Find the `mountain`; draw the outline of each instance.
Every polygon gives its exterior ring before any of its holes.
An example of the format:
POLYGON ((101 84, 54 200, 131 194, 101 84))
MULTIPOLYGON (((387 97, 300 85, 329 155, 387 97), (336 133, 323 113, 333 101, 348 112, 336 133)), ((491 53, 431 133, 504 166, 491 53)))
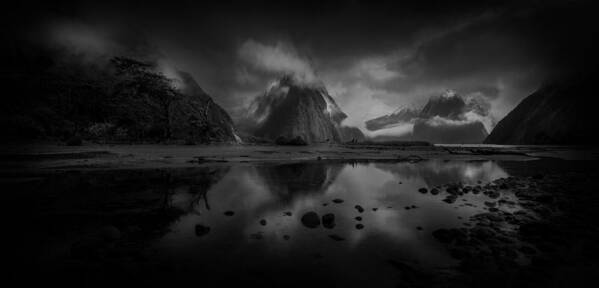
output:
POLYGON ((467 113, 473 113, 482 117, 486 116, 484 112, 485 108, 483 104, 472 101, 466 102, 459 94, 449 90, 440 95, 430 97, 425 106, 419 111, 413 108, 401 107, 393 113, 388 115, 369 120, 365 122, 367 129, 371 131, 377 131, 376 139, 380 140, 391 139, 407 139, 415 141, 425 141, 433 143, 454 144, 466 144, 481 143, 486 138, 488 134, 484 126, 480 121, 469 118, 467 113), (398 135, 397 131, 404 132, 398 135), (400 130, 396 128, 405 128, 400 130))
POLYGON ((319 84, 307 84, 299 83, 290 76, 284 76, 271 84, 263 95, 256 98, 250 106, 246 120, 251 123, 244 123, 248 130, 256 136, 272 140, 281 139, 295 139, 299 137, 308 143, 349 141, 363 137, 362 133, 357 129, 342 126, 341 123, 347 116, 337 105, 324 86, 319 84))
POLYGON ((400 107, 392 113, 387 115, 372 119, 365 122, 367 130, 374 131, 384 129, 407 123, 413 122, 414 119, 418 117, 419 113, 418 109, 406 107, 400 107))
POLYGON ((466 104, 463 99, 453 91, 449 90, 438 96, 431 97, 427 103, 422 109, 419 114, 419 117, 424 118, 429 118, 437 116, 449 119, 457 119, 465 112, 466 104))
POLYGON ((596 130, 594 115, 596 108, 588 103, 594 96, 596 88, 592 80, 582 78, 573 80, 568 79, 547 84, 523 100, 497 124, 484 143, 489 144, 597 144, 597 137, 591 132, 596 130))
POLYGON ((184 72, 178 71, 170 79, 163 75, 159 66, 151 61, 142 61, 121 57, 110 57, 89 61, 45 51, 34 59, 24 59, 17 71, 3 71, 2 79, 11 94, 5 100, 8 106, 2 109, 1 113, 3 130, 10 140, 31 139, 45 140, 78 137, 94 141, 116 141, 137 142, 173 140, 184 140, 188 142, 231 142, 238 141, 232 121, 228 114, 205 93, 190 75, 184 72))

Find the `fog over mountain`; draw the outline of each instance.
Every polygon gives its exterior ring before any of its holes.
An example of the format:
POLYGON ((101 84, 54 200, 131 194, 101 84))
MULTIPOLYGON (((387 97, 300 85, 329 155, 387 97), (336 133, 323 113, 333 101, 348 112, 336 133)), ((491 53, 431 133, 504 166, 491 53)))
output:
POLYGON ((402 107, 392 113, 365 122, 367 128, 375 139, 393 139, 426 141, 434 143, 481 143, 489 133, 484 123, 493 120, 488 118, 488 107, 481 105, 473 98, 465 100, 454 91, 448 90, 441 94, 430 97, 427 103, 421 109, 402 107))

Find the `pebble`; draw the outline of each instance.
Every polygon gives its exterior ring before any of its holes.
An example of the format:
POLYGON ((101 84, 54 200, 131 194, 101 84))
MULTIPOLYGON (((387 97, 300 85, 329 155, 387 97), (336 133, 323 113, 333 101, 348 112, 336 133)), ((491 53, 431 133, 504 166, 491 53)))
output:
POLYGON ((195 232, 196 236, 200 237, 205 235, 209 233, 210 229, 210 227, 202 225, 203 224, 197 224, 195 227, 195 232))
POLYGON ((309 228, 315 228, 319 226, 320 224, 320 219, 317 213, 315 212, 307 212, 301 217, 301 221, 303 225, 309 228))
POLYGON ((330 229, 334 228, 335 226, 335 215, 331 213, 329 213, 322 216, 322 221, 323 227, 330 229))

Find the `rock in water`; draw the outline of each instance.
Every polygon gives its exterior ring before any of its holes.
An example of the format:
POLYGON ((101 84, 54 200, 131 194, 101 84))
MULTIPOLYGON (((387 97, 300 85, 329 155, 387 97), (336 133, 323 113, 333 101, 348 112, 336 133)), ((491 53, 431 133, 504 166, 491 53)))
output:
POLYGON ((195 232, 196 236, 200 237, 205 235, 209 233, 210 229, 210 227, 202 225, 203 224, 197 224, 195 227, 195 232))
POLYGON ((336 241, 342 241, 346 239, 340 236, 335 234, 332 234, 328 236, 330 237, 330 238, 336 241))
POLYGON ((320 224, 320 219, 317 213, 315 212, 307 212, 301 217, 301 221, 303 225, 309 228, 317 228, 320 224))
POLYGON ((331 213, 330 213, 322 216, 322 221, 323 227, 330 229, 334 228, 335 226, 335 215, 331 213))

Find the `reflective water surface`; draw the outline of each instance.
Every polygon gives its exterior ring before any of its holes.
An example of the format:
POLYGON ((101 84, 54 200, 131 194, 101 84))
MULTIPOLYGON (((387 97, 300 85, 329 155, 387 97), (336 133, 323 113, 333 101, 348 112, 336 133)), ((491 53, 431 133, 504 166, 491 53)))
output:
MULTIPOLYGON (((425 161, 417 163, 376 163, 356 164, 334 163, 303 163, 232 166, 215 184, 206 186, 187 183, 173 188, 169 204, 184 211, 184 215, 171 223, 167 234, 151 243, 155 256, 174 264, 179 277, 209 277, 211 281, 259 283, 266 281, 271 285, 286 285, 315 280, 336 285, 365 283, 395 286, 401 275, 397 270, 398 263, 441 270, 456 264, 441 244, 432 237, 431 232, 436 229, 458 227, 468 225, 468 217, 486 211, 485 201, 491 201, 486 195, 468 193, 452 204, 442 201, 447 194, 442 185, 461 182, 465 185, 481 185, 509 175, 495 162, 425 161), (320 219, 325 214, 334 214, 334 224, 328 222, 325 228, 321 222, 315 229, 302 224, 302 215, 314 211, 320 219), (430 189, 440 187, 439 195, 431 195, 430 189), (419 188, 427 188, 425 194, 419 188), (360 212, 356 204, 364 209, 360 212)), ((499 209, 513 210, 519 207, 507 206, 499 209)))

